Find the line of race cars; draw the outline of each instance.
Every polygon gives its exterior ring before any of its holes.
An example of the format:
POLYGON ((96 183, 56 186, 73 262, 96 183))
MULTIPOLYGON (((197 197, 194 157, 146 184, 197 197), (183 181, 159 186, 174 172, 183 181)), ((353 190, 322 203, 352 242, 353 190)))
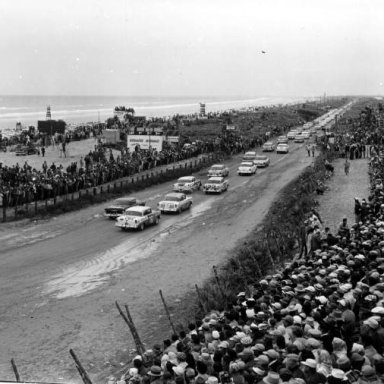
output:
MULTIPOLYGON (((132 229, 143 230, 146 226, 159 224, 161 214, 168 213, 180 213, 191 208, 193 201, 190 195, 195 191, 202 189, 206 194, 211 193, 219 193, 226 192, 229 187, 229 182, 227 178, 229 175, 229 169, 223 164, 214 164, 208 171, 208 179, 204 186, 201 180, 192 175, 188 176, 180 177, 173 186, 173 191, 165 195, 164 199, 157 204, 157 209, 153 209, 144 202, 134 197, 125 197, 115 200, 112 205, 106 208, 104 214, 105 216, 116 220, 115 225, 123 230, 128 229, 132 229)), ((257 168, 264 168, 270 166, 270 160, 265 154, 258 154, 254 151, 248 151, 243 156, 242 161, 237 170, 238 175, 255 175, 257 168)), ((263 145, 262 150, 264 152, 288 153, 289 149, 288 140, 294 139, 295 142, 302 142, 311 136, 304 131, 290 131, 287 136, 278 136, 276 144, 270 140, 263 145)))

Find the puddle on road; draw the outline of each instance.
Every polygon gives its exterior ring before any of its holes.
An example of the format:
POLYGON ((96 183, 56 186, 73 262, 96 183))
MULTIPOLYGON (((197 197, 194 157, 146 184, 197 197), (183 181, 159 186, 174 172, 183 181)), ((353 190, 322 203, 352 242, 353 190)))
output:
POLYGON ((152 254, 169 235, 174 232, 191 224, 195 218, 201 215, 210 208, 216 200, 212 198, 194 206, 188 215, 175 216, 171 224, 164 223, 159 230, 148 238, 138 243, 133 243, 131 236, 121 243, 114 247, 97 255, 89 260, 76 263, 66 268, 61 272, 53 277, 47 282, 43 293, 54 296, 58 299, 81 296, 100 286, 108 281, 113 273, 133 262, 150 257, 152 254))

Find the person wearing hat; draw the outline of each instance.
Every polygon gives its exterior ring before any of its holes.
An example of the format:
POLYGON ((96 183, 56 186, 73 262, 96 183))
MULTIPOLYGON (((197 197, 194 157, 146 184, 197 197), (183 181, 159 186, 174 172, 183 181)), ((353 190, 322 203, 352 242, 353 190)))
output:
POLYGON ((147 374, 150 378, 150 383, 153 384, 163 384, 163 380, 162 379, 163 373, 161 369, 161 367, 154 365, 153 364, 147 374))
POLYGON ((330 384, 343 384, 346 380, 346 378, 344 373, 342 370, 338 369, 334 368, 336 369, 332 369, 331 373, 327 378, 327 383, 330 384))
POLYGON ((270 371, 267 376, 262 379, 262 383, 265 384, 281 384, 282 382, 279 374, 275 372, 270 371))
POLYGON ((361 371, 361 375, 358 382, 360 384, 382 384, 381 380, 377 377, 375 369, 371 366, 370 365, 367 365, 363 366, 361 371))
POLYGON ((293 353, 289 353, 286 357, 285 362, 285 367, 291 372, 292 376, 292 378, 299 378, 305 380, 305 376, 303 372, 300 368, 299 359, 299 355, 293 353))
POLYGON ((282 381, 282 383, 288 383, 292 377, 292 373, 286 368, 282 368, 279 370, 279 374, 282 381))
POLYGON ((305 377, 306 384, 322 384, 326 382, 326 377, 322 373, 318 373, 317 370, 317 363, 315 359, 307 359, 303 362, 301 362, 302 366, 303 366, 303 370, 305 377))

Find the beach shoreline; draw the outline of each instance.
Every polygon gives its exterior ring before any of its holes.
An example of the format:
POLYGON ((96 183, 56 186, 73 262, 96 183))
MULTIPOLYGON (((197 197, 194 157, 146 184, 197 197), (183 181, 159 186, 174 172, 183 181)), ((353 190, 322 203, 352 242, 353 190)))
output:
POLYGON ((0 129, 5 137, 14 134, 17 122, 21 123, 23 127, 36 126, 38 120, 46 120, 46 106, 51 105, 52 118, 57 120, 61 119, 72 125, 84 125, 92 123, 102 122, 113 116, 113 108, 118 105, 123 105, 134 108, 137 115, 149 118, 166 118, 178 114, 186 115, 199 113, 199 102, 206 102, 206 112, 218 113, 234 109, 269 107, 281 105, 292 105, 310 99, 309 97, 264 97, 241 99, 237 98, 232 100, 211 100, 183 98, 177 99, 152 100, 144 101, 129 99, 108 97, 97 99, 93 97, 82 99, 77 96, 70 98, 64 102, 57 96, 50 97, 26 97, 19 100, 6 100, 6 96, 0 96, 0 129))

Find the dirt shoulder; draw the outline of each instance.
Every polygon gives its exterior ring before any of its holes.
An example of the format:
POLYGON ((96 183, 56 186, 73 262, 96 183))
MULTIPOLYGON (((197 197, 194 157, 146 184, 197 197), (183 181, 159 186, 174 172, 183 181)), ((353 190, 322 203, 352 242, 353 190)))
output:
POLYGON ((348 176, 344 174, 344 159, 339 159, 333 162, 335 169, 334 176, 327 182, 327 190, 323 196, 319 196, 318 200, 320 205, 318 209, 325 226, 329 227, 334 234, 343 217, 347 217, 350 225, 355 222, 354 209, 354 198, 357 197, 360 199, 367 198, 369 193, 368 159, 360 159, 351 161, 350 172, 348 176))

